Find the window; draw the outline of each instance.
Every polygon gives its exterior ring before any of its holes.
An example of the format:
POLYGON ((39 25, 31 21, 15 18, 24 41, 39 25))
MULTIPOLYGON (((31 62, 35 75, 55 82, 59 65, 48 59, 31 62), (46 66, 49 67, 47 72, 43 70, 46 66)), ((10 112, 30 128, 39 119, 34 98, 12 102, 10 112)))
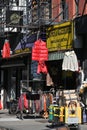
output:
POLYGON ((34 8, 32 9, 32 22, 34 22, 37 23, 37 24, 40 23, 40 24, 45 24, 46 22, 48 22, 49 18, 50 18, 50 12, 52 12, 50 11, 51 10, 51 6, 50 6, 51 5, 51 0, 39 0, 39 1, 38 0, 32 0, 32 7, 34 8), (38 23, 37 22, 38 22, 38 23))

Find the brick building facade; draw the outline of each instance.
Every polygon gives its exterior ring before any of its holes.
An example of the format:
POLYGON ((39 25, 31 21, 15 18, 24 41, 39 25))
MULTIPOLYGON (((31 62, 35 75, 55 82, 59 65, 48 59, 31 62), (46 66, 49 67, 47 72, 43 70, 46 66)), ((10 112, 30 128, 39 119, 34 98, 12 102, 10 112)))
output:
POLYGON ((53 18, 57 17, 55 21, 56 22, 61 22, 63 20, 71 20, 77 16, 78 15, 82 16, 80 15, 84 14, 83 15, 87 14, 87 5, 85 0, 81 1, 83 0, 52 0, 52 18, 53 18))

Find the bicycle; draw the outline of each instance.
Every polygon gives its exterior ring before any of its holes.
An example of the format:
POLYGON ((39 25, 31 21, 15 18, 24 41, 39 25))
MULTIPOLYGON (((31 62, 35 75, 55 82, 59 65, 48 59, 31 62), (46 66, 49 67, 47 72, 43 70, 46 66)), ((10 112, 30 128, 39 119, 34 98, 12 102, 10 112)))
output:
POLYGON ((18 110, 18 100, 16 99, 14 99, 10 101, 9 114, 17 114, 18 110))

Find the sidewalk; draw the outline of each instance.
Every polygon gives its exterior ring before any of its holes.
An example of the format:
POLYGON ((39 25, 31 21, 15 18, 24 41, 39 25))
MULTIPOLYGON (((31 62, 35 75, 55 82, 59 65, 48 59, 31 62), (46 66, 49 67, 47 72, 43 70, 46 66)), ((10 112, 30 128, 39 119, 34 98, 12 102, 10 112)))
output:
POLYGON ((12 116, 8 113, 8 109, 3 109, 1 110, 0 111, 0 118, 10 117, 12 116))
POLYGON ((35 117, 31 116, 24 117, 24 119, 22 120, 15 117, 17 116, 9 114, 8 111, 9 110, 0 110, 0 130, 30 130, 28 129, 33 130, 44 130, 48 128, 46 126, 48 125, 48 121, 39 117, 35 117))
POLYGON ((14 120, 12 121, 19 120, 16 116, 17 115, 13 115, 9 114, 8 110, 6 109, 2 109, 4 110, 0 110, 0 121, 4 121, 2 120, 7 121, 11 121, 14 120))
MULTIPOLYGON (((58 129, 54 127, 52 128, 50 128, 50 124, 48 123, 48 119, 44 119, 39 117, 33 118, 35 117, 31 118, 33 117, 29 118, 31 117, 25 118, 23 119, 25 120, 21 120, 17 118, 16 119, 16 115, 13 115, 9 114, 7 109, 3 109, 5 110, 0 110, 0 126, 2 127, 9 128, 9 130, 14 128, 14 130, 30 130, 28 129, 37 130, 35 129, 42 130, 47 130, 45 129, 51 130, 49 129, 56 130, 54 129, 58 130, 59 128, 58 129)), ((78 130, 87 130, 87 124, 82 124, 80 125, 78 130)))
MULTIPOLYGON (((12 114, 9 114, 8 110, 6 109, 2 109, 4 110, 0 110, 0 121, 21 121, 22 119, 17 118, 17 116, 12 114)), ((47 122, 47 119, 45 119, 41 117, 37 114, 36 115, 30 114, 32 115, 23 114, 23 120, 28 120, 34 119, 35 121, 35 119, 39 120, 43 122, 47 122)))

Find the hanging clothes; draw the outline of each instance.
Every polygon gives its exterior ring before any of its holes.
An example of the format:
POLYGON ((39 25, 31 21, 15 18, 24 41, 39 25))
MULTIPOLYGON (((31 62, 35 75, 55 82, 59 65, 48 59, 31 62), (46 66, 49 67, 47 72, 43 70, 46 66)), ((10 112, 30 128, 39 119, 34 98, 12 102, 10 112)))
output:
POLYGON ((18 107, 20 111, 21 109, 21 112, 24 108, 24 98, 23 93, 19 98, 18 103, 18 107))
POLYGON ((79 68, 79 72, 77 73, 77 77, 76 81, 77 85, 77 91, 78 93, 80 89, 83 89, 84 76, 84 72, 81 68, 80 66, 79 68))
POLYGON ((35 100, 35 109, 36 113, 39 113, 40 111, 40 100, 35 100))
POLYGON ((2 53, 2 57, 5 58, 9 58, 10 56, 10 45, 8 40, 5 40, 5 42, 3 46, 2 53))
POLYGON ((84 73, 82 69, 80 67, 78 79, 80 83, 80 86, 84 81, 84 73))
POLYGON ((48 59, 48 50, 46 46, 46 42, 45 42, 40 39, 36 41, 35 40, 34 46, 32 48, 32 60, 39 61, 47 61, 48 59))
POLYGON ((46 67, 45 61, 49 60, 48 59, 48 50, 46 46, 46 42, 45 42, 40 39, 38 40, 34 43, 34 45, 32 49, 32 60, 38 61, 37 73, 39 74, 40 73, 46 73, 47 75, 48 70, 47 69, 47 65, 46 67))
POLYGON ((62 65, 62 70, 68 71, 66 70, 74 71, 78 71, 79 65, 78 67, 78 62, 77 57, 74 51, 69 51, 65 52, 65 53, 62 65))
POLYGON ((47 73, 46 78, 46 85, 49 86, 53 86, 54 84, 51 77, 49 73, 47 73))
POLYGON ((23 95, 24 101, 24 108, 28 109, 28 101, 26 97, 26 94, 23 95))
POLYGON ((41 80, 42 78, 42 73, 39 73, 38 75, 37 71, 38 61, 33 61, 32 59, 31 66, 31 75, 33 80, 36 79, 41 80))
POLYGON ((46 73, 46 75, 48 71, 46 65, 44 61, 39 61, 37 69, 37 72, 38 74, 42 72, 42 73, 46 73))
POLYGON ((0 111, 2 108, 2 103, 0 99, 0 111))
POLYGON ((47 109, 47 105, 46 100, 47 98, 45 93, 44 95, 44 100, 43 98, 44 102, 43 100, 44 104, 44 113, 47 109))

